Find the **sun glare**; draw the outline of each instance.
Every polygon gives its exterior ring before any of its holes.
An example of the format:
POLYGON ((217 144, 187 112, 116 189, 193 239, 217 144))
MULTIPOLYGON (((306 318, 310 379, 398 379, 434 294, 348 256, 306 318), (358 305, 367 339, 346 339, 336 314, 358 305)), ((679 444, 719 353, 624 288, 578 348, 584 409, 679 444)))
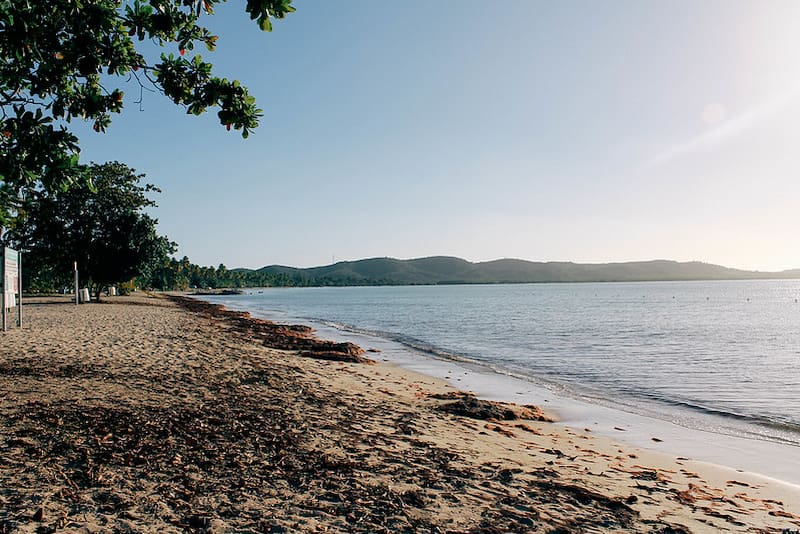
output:
POLYGON ((725 120, 727 116, 727 111, 724 105, 718 102, 713 102, 706 105, 702 111, 701 116, 702 121, 707 125, 715 125, 725 120))

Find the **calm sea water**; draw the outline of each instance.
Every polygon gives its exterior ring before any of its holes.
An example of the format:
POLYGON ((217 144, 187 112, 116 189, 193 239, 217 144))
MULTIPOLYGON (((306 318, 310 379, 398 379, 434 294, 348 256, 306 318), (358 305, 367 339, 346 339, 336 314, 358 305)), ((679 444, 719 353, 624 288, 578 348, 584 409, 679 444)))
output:
POLYGON ((236 309, 245 309, 255 313, 277 312, 288 318, 321 321, 347 329, 391 339, 435 357, 474 361, 489 368, 545 383, 564 392, 631 410, 675 419, 677 413, 699 415, 693 424, 702 426, 705 416, 729 421, 732 431, 800 446, 800 281, 718 281, 710 282, 677 282, 376 287, 263 289, 243 295, 209 299, 236 309))

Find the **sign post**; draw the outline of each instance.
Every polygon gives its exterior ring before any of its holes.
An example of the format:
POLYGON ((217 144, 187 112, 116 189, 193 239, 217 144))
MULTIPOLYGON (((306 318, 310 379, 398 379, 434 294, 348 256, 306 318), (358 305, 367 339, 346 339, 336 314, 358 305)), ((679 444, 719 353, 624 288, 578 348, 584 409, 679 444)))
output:
POLYGON ((20 254, 16 251, 7 247, 3 249, 2 274, 2 315, 3 331, 6 332, 8 325, 8 310, 17 306, 17 325, 22 326, 21 300, 20 254))
POLYGON ((22 265, 21 266, 22 258, 22 253, 18 252, 18 268, 17 281, 18 295, 17 318, 17 324, 20 328, 22 325, 22 265))
POLYGON ((6 252, 4 247, 0 265, 0 297, 2 302, 0 302, 0 308, 2 315, 2 328, 3 332, 7 332, 7 302, 6 279, 6 252))

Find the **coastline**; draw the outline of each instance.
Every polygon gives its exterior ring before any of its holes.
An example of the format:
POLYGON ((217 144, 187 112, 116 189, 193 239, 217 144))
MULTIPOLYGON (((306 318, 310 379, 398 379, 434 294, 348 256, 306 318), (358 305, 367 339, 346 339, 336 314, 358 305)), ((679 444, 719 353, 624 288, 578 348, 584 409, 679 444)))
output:
POLYGON ((456 391, 444 381, 381 362, 373 365, 298 357, 297 352, 269 348, 225 317, 189 311, 161 298, 127 297, 80 308, 63 303, 31 305, 25 327, 0 338, 0 405, 3 464, 0 477, 0 528, 27 533, 43 526, 89 532, 121 527, 146 532, 262 530, 273 531, 397 531, 435 528, 443 532, 532 532, 585 527, 609 531, 642 532, 764 531, 800 528, 800 489, 753 475, 621 444, 606 437, 551 423, 527 420, 485 421, 440 412, 438 396, 456 391))
POLYGON ((795 441, 783 442, 757 433, 758 428, 739 424, 728 418, 667 406, 632 405, 614 397, 604 396, 602 392, 584 391, 525 376, 512 374, 501 368, 494 368, 484 361, 437 356, 438 351, 430 352, 394 338, 317 319, 312 319, 240 304, 234 299, 211 300, 222 303, 234 309, 245 310, 259 317, 280 322, 298 322, 312 325, 323 337, 382 349, 380 360, 446 381, 452 386, 475 393, 481 398, 497 401, 540 405, 557 414, 562 425, 578 429, 591 428, 593 432, 634 446, 678 456, 683 456, 733 469, 747 471, 800 487, 800 448, 796 444, 796 434, 791 436, 795 441))

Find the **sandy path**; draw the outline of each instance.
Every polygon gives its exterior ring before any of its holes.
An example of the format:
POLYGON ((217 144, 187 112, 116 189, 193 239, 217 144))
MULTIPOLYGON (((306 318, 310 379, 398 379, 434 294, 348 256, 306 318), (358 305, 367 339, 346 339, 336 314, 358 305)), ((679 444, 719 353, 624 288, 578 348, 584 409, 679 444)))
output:
POLYGON ((794 488, 749 475, 621 446, 607 439, 535 421, 484 421, 443 413, 438 408, 449 401, 430 397, 452 390, 439 381, 382 364, 372 365, 322 361, 263 346, 262 339, 226 318, 186 310, 163 298, 127 297, 76 307, 60 299, 41 300, 26 309, 26 326, 0 337, 0 532, 288 532, 292 531, 367 532, 768 532, 800 528, 800 493, 794 488))

